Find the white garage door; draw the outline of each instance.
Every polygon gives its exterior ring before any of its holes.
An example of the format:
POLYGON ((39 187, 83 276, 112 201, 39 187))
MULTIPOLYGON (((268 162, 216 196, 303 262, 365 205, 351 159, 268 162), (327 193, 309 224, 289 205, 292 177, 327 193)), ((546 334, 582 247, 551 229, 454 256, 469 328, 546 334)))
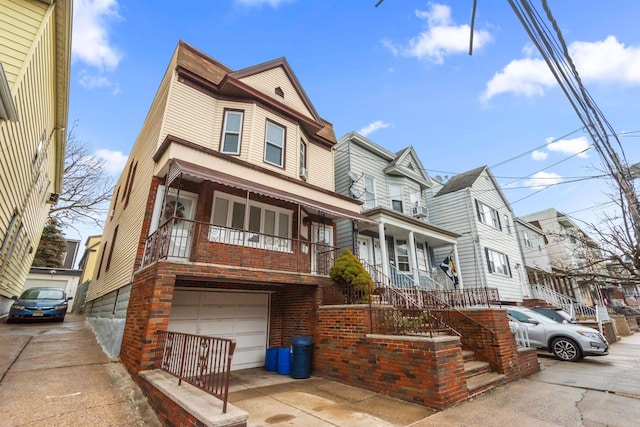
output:
POLYGON ((269 293, 226 292, 183 290, 175 290, 168 328, 171 331, 236 339, 236 346, 231 369, 236 370, 264 366, 269 320, 269 293))

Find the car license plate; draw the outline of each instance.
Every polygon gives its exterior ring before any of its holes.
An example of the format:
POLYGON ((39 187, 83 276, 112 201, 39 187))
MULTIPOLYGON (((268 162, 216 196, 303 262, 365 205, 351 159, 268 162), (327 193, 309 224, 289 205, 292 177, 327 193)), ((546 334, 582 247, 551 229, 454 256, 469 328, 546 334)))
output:
POLYGON ((42 312, 33 312, 32 315, 34 317, 40 317, 44 315, 44 313, 42 312))

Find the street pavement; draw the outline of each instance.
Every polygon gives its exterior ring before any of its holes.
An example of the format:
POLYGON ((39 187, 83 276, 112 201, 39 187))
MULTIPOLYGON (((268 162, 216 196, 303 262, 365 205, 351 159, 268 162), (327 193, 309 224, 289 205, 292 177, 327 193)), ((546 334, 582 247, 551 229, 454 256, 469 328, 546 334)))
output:
POLYGON ((97 343, 93 332, 82 315, 67 314, 64 323, 40 323, 8 324, 0 322, 0 427, 37 426, 53 427, 64 426, 103 426, 107 427, 124 426, 161 426, 142 395, 120 363, 110 361, 97 343))
MULTIPOLYGON (((609 356, 586 358, 579 362, 562 362, 545 353, 539 353, 542 371, 440 412, 424 407, 317 377, 301 380, 256 369, 234 372, 230 389, 230 403, 249 413, 248 426, 308 426, 373 427, 384 426, 413 427, 436 426, 536 427, 540 426, 587 427, 605 426, 622 427, 640 426, 640 332, 612 344, 609 356)), ((102 351, 84 317, 68 314, 64 323, 30 324, 8 324, 0 321, 0 427, 29 426, 106 426, 122 427, 159 426, 158 421, 137 387, 119 362, 109 361, 102 351)))

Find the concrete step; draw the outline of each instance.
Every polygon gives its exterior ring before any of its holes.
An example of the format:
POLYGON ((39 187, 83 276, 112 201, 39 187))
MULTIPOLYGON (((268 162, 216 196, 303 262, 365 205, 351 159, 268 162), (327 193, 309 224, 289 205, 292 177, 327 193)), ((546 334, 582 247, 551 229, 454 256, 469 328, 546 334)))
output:
POLYGON ((475 359, 475 354, 473 351, 469 350, 462 350, 463 360, 465 362, 471 361, 475 359))
POLYGON ((488 372, 468 378, 466 381, 469 397, 473 397, 490 390, 504 383, 505 375, 492 372, 488 372))
POLYGON ((464 374, 465 378, 469 379, 470 378, 490 371, 490 363, 482 361, 478 361, 472 360, 474 361, 468 361, 464 363, 464 374))

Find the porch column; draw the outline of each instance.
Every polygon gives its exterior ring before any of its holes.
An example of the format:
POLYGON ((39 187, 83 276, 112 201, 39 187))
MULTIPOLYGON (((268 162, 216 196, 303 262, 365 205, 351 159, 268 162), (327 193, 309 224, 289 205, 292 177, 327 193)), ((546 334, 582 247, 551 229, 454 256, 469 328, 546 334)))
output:
POLYGON ((382 265, 383 273, 386 277, 390 277, 389 266, 389 258, 387 252, 386 239, 384 225, 383 221, 378 222, 378 230, 380 243, 381 255, 382 259, 381 261, 382 265))
POLYGON ((419 278, 419 272, 417 266, 417 257, 415 244, 414 239, 414 232, 410 230, 408 234, 409 250, 409 255, 410 271, 412 271, 413 278, 416 285, 420 285, 419 278))
POLYGON ((455 262, 455 266, 459 283, 458 286, 461 290, 464 288, 462 275, 461 274, 459 258, 457 247, 457 243, 453 243, 453 249, 455 262))

